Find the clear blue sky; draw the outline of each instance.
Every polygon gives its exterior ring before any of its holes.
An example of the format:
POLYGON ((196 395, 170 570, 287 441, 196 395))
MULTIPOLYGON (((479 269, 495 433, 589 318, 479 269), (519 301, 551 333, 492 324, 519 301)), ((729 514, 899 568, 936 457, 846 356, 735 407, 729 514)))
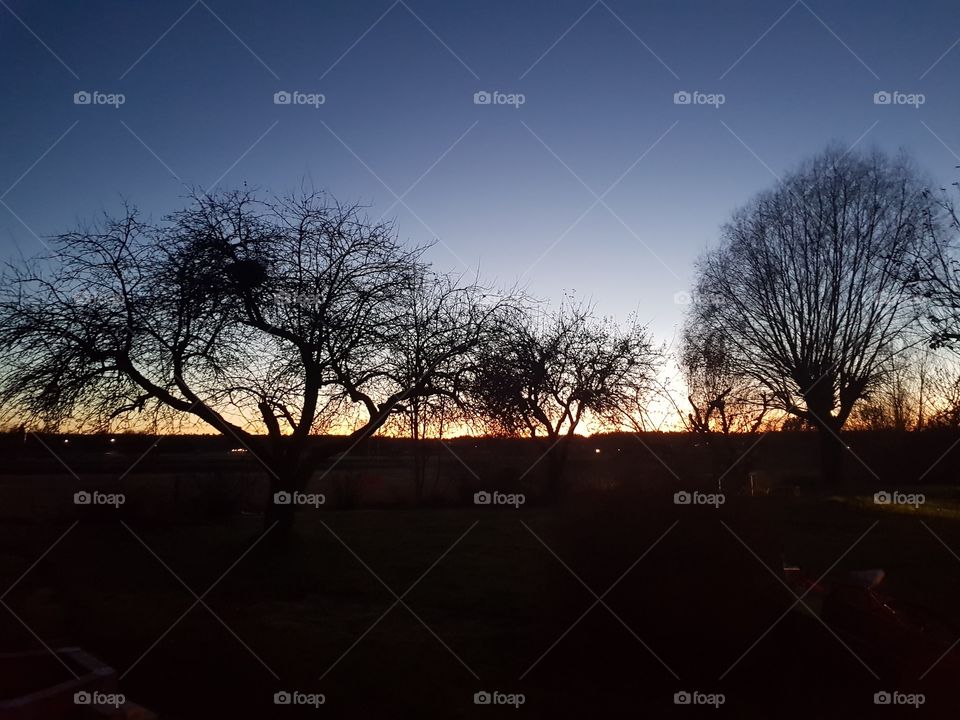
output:
POLYGON ((295 188, 305 176, 343 200, 370 203, 374 214, 395 216, 402 236, 415 242, 440 241, 431 257, 444 269, 480 268, 484 276, 508 284, 521 279, 536 295, 555 300, 566 290, 594 299, 602 312, 622 317, 636 308, 663 341, 671 339, 683 312, 673 297, 688 288, 693 262, 733 209, 801 159, 833 141, 908 150, 943 185, 955 180, 960 149, 960 44, 960 7, 955 0, 880 1, 777 0, 644 2, 575 0, 403 0, 300 1, 184 0, 51 2, 46 0, 3 0, 0 4, 0 256, 43 250, 37 238, 62 231, 128 198, 157 218, 180 205, 187 185, 255 185, 278 191, 295 188), (922 107, 874 104, 875 91, 925 94, 922 107), (322 106, 273 104, 275 91, 324 94, 322 106), (123 106, 74 104, 77 91, 124 94, 123 106), (674 104, 677 91, 724 94, 723 106, 674 104), (478 91, 524 94, 521 106, 473 103, 478 91))

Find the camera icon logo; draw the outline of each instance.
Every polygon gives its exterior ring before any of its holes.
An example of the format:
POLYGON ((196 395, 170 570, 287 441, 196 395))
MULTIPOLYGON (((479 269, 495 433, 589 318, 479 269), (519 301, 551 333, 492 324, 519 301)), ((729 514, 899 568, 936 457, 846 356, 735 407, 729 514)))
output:
POLYGON ((489 705, 492 701, 492 697, 490 693, 486 691, 479 691, 474 694, 474 704, 479 705, 489 705))
POLYGON ((291 104, 292 100, 292 96, 290 92, 286 91, 279 91, 273 94, 273 100, 274 104, 279 105, 287 105, 291 104))
POLYGON ((674 694, 673 698, 674 704, 679 705, 688 705, 692 703, 692 698, 691 694, 687 691, 679 691, 674 694))
POLYGON ((888 705, 892 703, 892 695, 887 691, 880 691, 874 694, 874 704, 879 705, 888 705))
POLYGON ((292 697, 290 693, 286 691, 279 691, 274 694, 273 700, 275 705, 288 705, 292 703, 292 697))
POLYGON ((880 505, 885 505, 890 504, 892 500, 891 495, 888 491, 881 491, 874 494, 874 503, 880 505))
POLYGON ((487 91, 479 91, 474 93, 473 100, 475 105, 488 105, 492 103, 492 94, 487 91))
POLYGON ((479 491, 474 494, 474 505, 489 505, 492 501, 492 497, 490 493, 486 491, 479 491))
POLYGON ((692 100, 692 96, 690 92, 686 91, 676 91, 673 96, 673 100, 674 104, 681 105, 687 105, 691 104, 692 100))
POLYGON ((692 501, 692 497, 690 493, 686 491, 679 491, 674 494, 674 504, 681 505, 689 505, 692 501))
POLYGON ((873 100, 874 104, 879 105, 887 105, 891 104, 892 100, 892 94, 887 91, 879 91, 874 93, 873 100))
POLYGON ((92 701, 92 697, 90 693, 86 691, 79 691, 74 693, 73 700, 75 704, 80 705, 90 705, 92 701))
POLYGON ((90 493, 86 491, 78 491, 73 495, 74 504, 79 505, 89 505, 92 501, 92 497, 90 493))
POLYGON ((292 503, 292 497, 290 493, 286 491, 278 491, 273 495, 274 504, 279 505, 288 505, 292 503))
POLYGON ((91 104, 92 100, 92 96, 90 92, 86 91, 79 91, 74 93, 73 98, 74 104, 79 105, 87 105, 91 104))

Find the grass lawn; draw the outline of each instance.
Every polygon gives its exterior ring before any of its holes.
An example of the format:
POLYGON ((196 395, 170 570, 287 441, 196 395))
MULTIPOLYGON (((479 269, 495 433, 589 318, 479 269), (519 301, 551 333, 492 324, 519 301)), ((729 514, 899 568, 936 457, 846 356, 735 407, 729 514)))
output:
MULTIPOLYGON (((681 717, 701 709, 673 705, 677 690, 725 693, 724 711, 736 717, 860 717, 873 712, 873 691, 917 686, 929 696, 927 708, 953 703, 951 665, 945 661, 921 682, 879 654, 845 646, 818 622, 786 610, 795 600, 768 568, 776 568, 783 557, 818 576, 839 561, 830 573, 882 566, 887 572, 886 588, 895 598, 927 608, 950 627, 960 627, 960 562, 943 544, 960 553, 960 522, 952 515, 920 519, 861 504, 818 499, 732 498, 719 509, 672 505, 667 499, 617 499, 550 509, 405 509, 302 512, 296 538, 285 552, 258 543, 260 520, 245 515, 217 525, 141 526, 110 521, 81 521, 3 599, 30 630, 4 610, 0 616, 3 649, 80 644, 119 670, 125 694, 168 718, 233 717, 519 717, 681 717), (321 710, 273 706, 273 692, 284 689, 325 694, 321 710), (480 690, 525 694, 521 709, 475 706, 472 695, 480 690)), ((9 587, 70 526, 66 525, 0 525, 0 580, 9 587)))

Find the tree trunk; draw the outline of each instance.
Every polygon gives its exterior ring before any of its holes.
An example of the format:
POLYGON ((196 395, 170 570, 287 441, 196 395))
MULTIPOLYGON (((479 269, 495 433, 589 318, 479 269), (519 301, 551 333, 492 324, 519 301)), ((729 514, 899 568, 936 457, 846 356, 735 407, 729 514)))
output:
POLYGON ((825 424, 819 424, 817 431, 819 435, 821 476, 823 484, 829 488, 837 488, 842 484, 844 477, 843 467, 846 448, 844 443, 840 436, 840 429, 829 422, 825 424))
POLYGON ((552 503, 557 502, 565 496, 568 488, 565 474, 566 464, 570 442, 570 437, 564 436, 558 439, 554 438, 548 438, 549 445, 544 457, 544 464, 546 475, 545 493, 547 501, 552 503))
POLYGON ((292 537, 295 525, 296 507, 293 501, 293 493, 303 492, 312 470, 290 463, 273 467, 270 479, 269 495, 263 515, 264 532, 269 529, 273 540, 278 543, 284 543, 292 537))

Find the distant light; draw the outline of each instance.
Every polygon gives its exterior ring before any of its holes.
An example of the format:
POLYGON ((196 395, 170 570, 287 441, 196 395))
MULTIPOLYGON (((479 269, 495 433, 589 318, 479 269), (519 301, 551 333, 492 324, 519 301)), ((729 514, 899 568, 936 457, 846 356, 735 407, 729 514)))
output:
POLYGON ((247 452, 247 450, 243 448, 232 448, 229 452, 234 453, 242 454, 247 452))
POLYGON ((64 444, 69 444, 69 439, 64 439, 64 444))
POLYGON ((116 442, 116 439, 114 438, 110 438, 109 442, 112 444, 116 442))
POLYGON ((601 453, 601 449, 600 448, 596 448, 595 450, 595 454, 599 454, 601 453))

